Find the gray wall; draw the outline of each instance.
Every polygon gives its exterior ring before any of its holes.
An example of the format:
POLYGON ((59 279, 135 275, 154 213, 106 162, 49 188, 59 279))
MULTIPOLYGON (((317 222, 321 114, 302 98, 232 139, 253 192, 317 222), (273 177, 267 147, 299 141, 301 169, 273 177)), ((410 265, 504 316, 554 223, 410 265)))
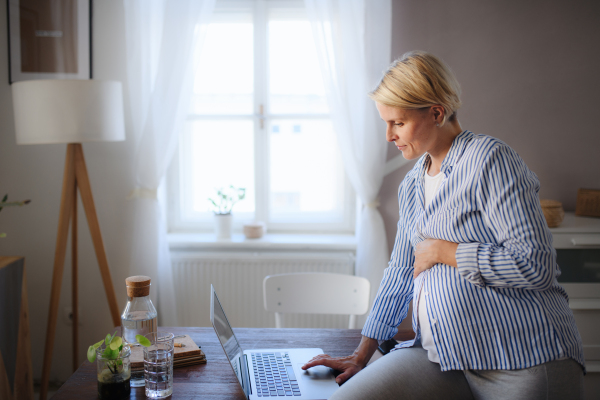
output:
MULTIPOLYGON (((393 23, 392 56, 397 57, 410 50, 425 50, 437 55, 450 65, 461 84, 463 106, 458 113, 462 128, 500 138, 516 150, 541 182, 540 197, 560 200, 567 210, 575 210, 577 188, 600 188, 600 111, 600 1, 576 1, 505 0, 501 1, 393 0, 393 23)), ((399 183, 414 164, 414 161, 386 177, 380 195, 390 251, 393 246, 398 213, 397 190, 399 183)), ((391 144, 388 157, 396 156, 400 152, 391 144)))

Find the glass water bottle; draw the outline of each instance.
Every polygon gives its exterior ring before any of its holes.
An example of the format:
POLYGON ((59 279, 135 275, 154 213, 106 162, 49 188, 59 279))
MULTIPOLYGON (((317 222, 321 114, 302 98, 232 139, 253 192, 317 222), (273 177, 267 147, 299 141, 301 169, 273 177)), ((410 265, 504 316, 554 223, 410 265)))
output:
MULTIPOLYGON (((136 342, 136 335, 145 335, 149 333, 157 331, 157 312, 149 296, 151 278, 146 276, 133 276, 126 279, 127 292, 128 300, 121 317, 122 329, 122 337, 125 342, 132 344, 136 342)), ((131 386, 136 387, 140 387, 145 385, 143 370, 132 372, 131 379, 131 386)))

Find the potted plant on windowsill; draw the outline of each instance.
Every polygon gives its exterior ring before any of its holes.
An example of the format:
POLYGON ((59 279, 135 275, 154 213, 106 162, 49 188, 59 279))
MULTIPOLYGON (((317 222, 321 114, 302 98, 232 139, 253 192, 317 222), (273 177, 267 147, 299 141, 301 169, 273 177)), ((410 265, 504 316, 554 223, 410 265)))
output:
POLYGON ((234 205, 245 198, 245 188, 237 188, 231 185, 226 189, 222 188, 216 189, 216 196, 212 197, 208 199, 211 204, 214 213, 215 227, 217 239, 230 239, 232 232, 232 217, 231 212, 234 205))

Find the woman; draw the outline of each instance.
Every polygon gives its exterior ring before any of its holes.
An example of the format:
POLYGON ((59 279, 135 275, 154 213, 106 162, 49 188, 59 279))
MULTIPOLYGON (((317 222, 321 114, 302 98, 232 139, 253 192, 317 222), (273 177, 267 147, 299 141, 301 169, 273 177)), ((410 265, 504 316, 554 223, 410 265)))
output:
POLYGON ((558 268, 552 242, 538 199, 539 181, 515 152, 500 140, 462 130, 457 116, 460 88, 449 68, 435 56, 422 52, 410 52, 393 64, 370 96, 376 103, 380 116, 387 123, 386 140, 395 143, 406 159, 419 159, 400 185, 399 192, 400 215, 394 249, 371 312, 362 331, 363 337, 356 351, 348 357, 336 358, 320 354, 302 368, 324 365, 343 372, 336 379, 342 386, 331 399, 582 399, 584 361, 581 340, 564 290, 557 282, 558 268), (397 327, 406 316, 411 299, 413 303, 413 327, 416 339, 401 343, 392 352, 365 368, 381 340, 386 340, 397 334, 397 327))

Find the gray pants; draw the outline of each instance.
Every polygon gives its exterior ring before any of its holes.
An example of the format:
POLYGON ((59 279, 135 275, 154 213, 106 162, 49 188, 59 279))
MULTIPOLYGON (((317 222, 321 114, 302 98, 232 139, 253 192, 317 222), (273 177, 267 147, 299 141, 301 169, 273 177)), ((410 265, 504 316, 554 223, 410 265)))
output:
POLYGON ((452 400, 478 399, 493 400, 500 399, 521 400, 560 400, 565 399, 572 400, 583 399, 583 372, 581 366, 572 359, 551 362, 520 370, 484 370, 450 371, 442 372, 439 364, 428 361, 427 352, 419 346, 394 351, 374 362, 345 383, 340 388, 330 399, 335 400, 367 400, 443 399, 452 400))

